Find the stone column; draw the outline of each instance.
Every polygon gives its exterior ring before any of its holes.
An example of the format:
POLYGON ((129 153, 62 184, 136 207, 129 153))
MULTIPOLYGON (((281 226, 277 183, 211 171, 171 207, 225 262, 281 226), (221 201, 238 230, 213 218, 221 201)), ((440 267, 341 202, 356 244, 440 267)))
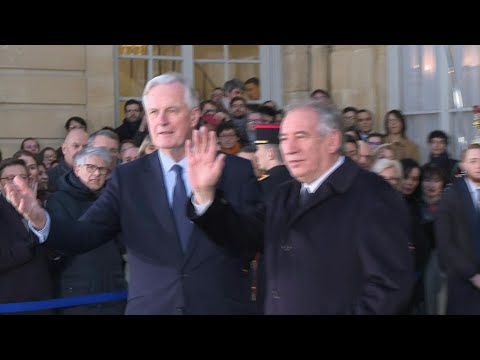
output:
POLYGON ((90 127, 89 133, 99 130, 104 126, 109 126, 114 127, 115 105, 116 107, 114 91, 115 87, 114 76, 114 46, 110 45, 86 45, 86 71, 87 97, 86 101, 87 107, 87 116, 90 127))
POLYGON ((316 89, 322 89, 326 90, 330 92, 329 85, 329 45, 310 45, 310 92, 316 89))
POLYGON ((381 45, 337 45, 332 48, 331 59, 332 95, 339 108, 350 106, 354 106, 358 108, 366 108, 372 111, 374 114, 375 130, 383 132, 383 127, 382 120, 385 112, 386 102, 386 71, 385 46, 381 45))
POLYGON ((310 86, 309 85, 310 81, 309 64, 309 45, 282 45, 283 65, 284 91, 284 102, 285 104, 294 99, 303 98, 309 95, 310 86))

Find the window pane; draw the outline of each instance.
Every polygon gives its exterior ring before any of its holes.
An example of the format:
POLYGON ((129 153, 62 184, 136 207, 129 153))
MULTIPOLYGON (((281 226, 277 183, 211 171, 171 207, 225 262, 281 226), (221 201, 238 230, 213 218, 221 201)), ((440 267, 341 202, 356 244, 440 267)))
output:
POLYGON ((176 60, 153 60, 153 76, 157 76, 170 71, 182 73, 182 61, 176 60))
POLYGON ((181 56, 181 45, 153 45, 153 55, 156 56, 181 56))
POLYGON ((146 83, 148 74, 147 65, 147 61, 139 59, 119 59, 119 93, 120 97, 139 97, 142 95, 143 89, 146 83))
MULTIPOLYGON (((258 79, 260 78, 260 73, 259 69, 261 64, 229 64, 229 79, 235 78, 240 80, 244 82, 254 77, 258 79)), ((244 92, 248 100, 261 100, 261 86, 259 87, 257 92, 257 87, 252 85, 247 86, 248 91, 244 92)))
POLYGON ((450 113, 450 121, 452 125, 452 133, 455 136, 451 136, 451 140, 449 145, 449 149, 453 157, 460 160, 462 150, 466 149, 471 142, 477 134, 477 129, 473 125, 473 111, 467 111, 465 112, 456 112, 450 113))
POLYGON ((193 47, 194 59, 224 59, 224 46, 222 45, 194 45, 193 47))
POLYGON ((195 87, 198 92, 200 100, 210 99, 210 96, 213 89, 217 87, 223 87, 224 83, 224 64, 216 64, 208 63, 202 64, 196 63, 194 64, 195 76, 195 87))
POLYGON ((402 105, 402 109, 407 112, 437 110, 439 107, 439 85, 438 76, 436 47, 432 45, 412 45, 412 46, 402 46, 402 74, 403 84, 402 88, 403 92, 402 105))
POLYGON ((259 45, 229 45, 229 58, 232 59, 239 59, 258 60, 259 58, 259 45))
POLYGON ((119 54, 122 55, 147 55, 147 45, 119 45, 118 50, 119 54))
MULTIPOLYGON (((454 74, 457 86, 460 88, 463 102, 463 107, 471 107, 480 103, 479 99, 480 97, 480 46, 476 45, 457 45, 453 47, 453 65, 456 73, 454 74)), ((450 108, 454 108, 452 91, 449 92, 449 103, 450 108)))
POLYGON ((430 132, 436 129, 441 129, 439 121, 439 114, 426 114, 422 115, 410 115, 406 116, 406 122, 407 130, 406 135, 408 139, 409 139, 418 145, 420 150, 420 164, 422 165, 428 161, 429 153, 429 148, 427 142, 427 137, 430 132))

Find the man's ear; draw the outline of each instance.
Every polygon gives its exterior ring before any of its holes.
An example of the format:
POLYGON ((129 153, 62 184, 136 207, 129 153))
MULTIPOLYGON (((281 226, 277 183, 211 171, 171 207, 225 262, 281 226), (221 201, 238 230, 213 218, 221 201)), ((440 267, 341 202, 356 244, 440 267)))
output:
POLYGON ((192 109, 191 112, 190 116, 191 116, 190 120, 191 124, 191 128, 195 129, 197 125, 200 117, 200 108, 198 107, 196 107, 192 109))
POLYGON ((74 174, 78 177, 79 177, 79 173, 80 167, 76 165, 74 165, 73 168, 74 174))
POLYGON ((328 152, 332 154, 337 152, 340 150, 342 143, 342 134, 338 129, 334 129, 328 136, 328 152))
POLYGON ((275 151, 271 148, 269 148, 267 152, 267 156, 268 160, 274 160, 275 158, 275 151))

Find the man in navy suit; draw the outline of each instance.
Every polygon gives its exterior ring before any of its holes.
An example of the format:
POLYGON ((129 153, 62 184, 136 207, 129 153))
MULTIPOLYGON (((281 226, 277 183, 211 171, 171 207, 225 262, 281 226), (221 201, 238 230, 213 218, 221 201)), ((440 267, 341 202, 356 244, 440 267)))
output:
POLYGON ((474 142, 463 152, 461 166, 466 175, 462 178, 455 179, 450 188, 444 193, 439 206, 437 218, 434 224, 435 228, 435 233, 439 254, 440 268, 447 273, 447 304, 446 313, 452 315, 480 315, 480 145, 474 142))
MULTIPOLYGON (((249 276, 245 269, 254 254, 246 252, 233 255, 225 249, 214 244, 201 229, 195 226, 186 216, 186 203, 191 192, 186 172, 185 143, 190 137, 199 119, 198 100, 194 91, 179 74, 169 73, 157 77, 148 82, 144 90, 143 101, 148 120, 149 132, 153 142, 159 150, 147 156, 116 168, 101 196, 77 222, 57 221, 36 205, 23 180, 17 178, 7 189, 7 197, 27 219, 40 240, 67 254, 82 253, 101 245, 120 233, 126 245, 130 276, 127 314, 246 314, 252 312, 253 306, 249 299, 250 291, 249 276)), ((250 214, 256 208, 260 193, 250 162, 233 156, 228 156, 223 174, 217 188, 229 201, 239 214, 250 214)))

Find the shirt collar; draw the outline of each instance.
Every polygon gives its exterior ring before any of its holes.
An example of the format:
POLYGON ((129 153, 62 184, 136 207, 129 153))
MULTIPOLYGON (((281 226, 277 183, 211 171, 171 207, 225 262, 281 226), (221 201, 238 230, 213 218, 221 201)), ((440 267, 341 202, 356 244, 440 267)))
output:
POLYGON ((476 194, 477 194, 477 189, 480 189, 477 186, 470 178, 466 177, 465 180, 469 189, 470 192, 476 194))
POLYGON ((168 156, 159 150, 158 149, 158 154, 162 168, 163 173, 166 174, 170 171, 175 164, 176 164, 180 165, 186 172, 186 158, 184 158, 180 161, 178 163, 176 162, 168 156))
POLYGON ((345 160, 345 156, 340 156, 338 159, 330 169, 321 176, 311 183, 310 184, 302 183, 302 189, 306 188, 309 193, 314 193, 327 178, 339 167, 343 164, 345 160))

